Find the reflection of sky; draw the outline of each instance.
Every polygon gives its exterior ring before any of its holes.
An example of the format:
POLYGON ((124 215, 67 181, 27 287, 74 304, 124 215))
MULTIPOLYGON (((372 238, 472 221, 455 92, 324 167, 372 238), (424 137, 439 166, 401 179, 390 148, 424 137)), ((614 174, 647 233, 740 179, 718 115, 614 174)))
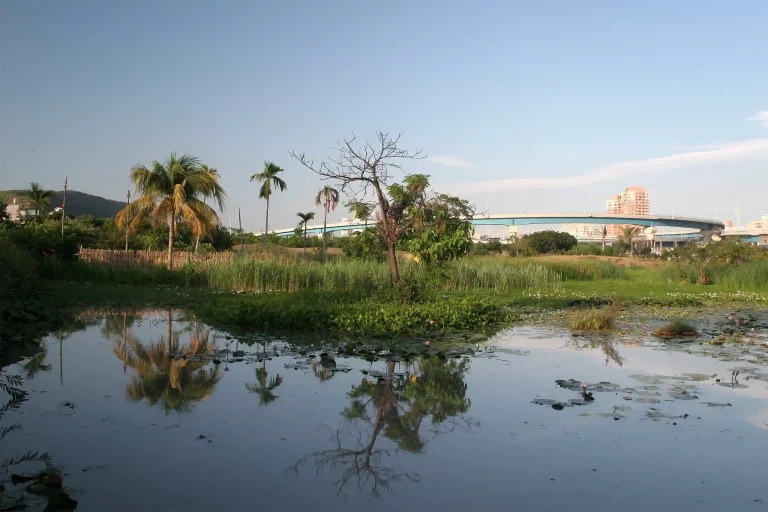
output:
MULTIPOLYGON (((283 368, 295 359, 281 356, 267 362, 268 375, 285 377, 274 402, 261 408, 257 396, 246 391, 245 383, 256 383, 255 364, 232 363, 209 399, 194 404, 190 413, 166 417, 160 408, 125 401, 125 388, 131 374, 112 353, 112 342, 101 338, 98 325, 72 335, 63 342, 64 386, 59 384, 59 347, 56 338, 49 339, 48 363, 53 367, 27 383, 31 400, 5 420, 22 422, 24 429, 5 440, 16 451, 44 449, 70 474, 65 483, 84 490, 76 499, 87 509, 161 509, 174 510, 249 509, 376 510, 383 509, 458 510, 525 509, 655 510, 748 509, 756 498, 768 500, 764 487, 768 471, 768 463, 758 447, 765 447, 765 432, 756 428, 768 405, 767 383, 750 380, 746 389, 728 389, 708 382, 697 383, 700 400, 664 402, 655 406, 670 415, 690 414, 676 423, 641 420, 649 406, 626 401, 614 393, 596 393, 593 405, 557 411, 530 403, 536 396, 566 401, 577 394, 555 386, 555 378, 614 382, 622 386, 638 386, 631 374, 717 373, 730 379, 726 368, 749 365, 645 348, 617 349, 627 359, 624 368, 604 364, 603 351, 567 349, 563 333, 521 328, 498 336, 493 343, 500 348, 492 355, 481 353, 472 360, 465 380, 472 404, 467 415, 481 424, 469 430, 461 428, 432 437, 429 417, 422 420, 421 431, 427 443, 422 454, 393 453, 381 463, 422 477, 420 483, 393 483, 393 492, 373 501, 350 482, 348 501, 336 497, 332 485, 338 476, 331 471, 317 473, 311 460, 294 475, 283 471, 313 451, 334 448, 331 434, 341 428, 349 448, 356 448, 358 429, 339 415, 349 403, 347 392, 363 378, 358 370, 372 366, 355 358, 337 360, 356 369, 321 383, 310 371, 283 368), (579 416, 584 412, 610 412, 615 404, 632 407, 620 421, 597 416, 579 416), (732 408, 709 408, 700 401, 731 402, 732 408), (525 348, 529 355, 516 355, 503 348, 525 348), (76 404, 73 410, 60 406, 65 400, 76 404), (113 467, 81 471, 89 466, 109 465, 113 467)), ((135 326, 132 331, 145 345, 166 335, 167 327, 162 313, 135 326)), ((392 448, 395 444, 381 435, 376 447, 392 448)), ((375 362, 372 369, 386 371, 384 362, 375 362)), ((364 441, 371 427, 361 426, 364 441)))

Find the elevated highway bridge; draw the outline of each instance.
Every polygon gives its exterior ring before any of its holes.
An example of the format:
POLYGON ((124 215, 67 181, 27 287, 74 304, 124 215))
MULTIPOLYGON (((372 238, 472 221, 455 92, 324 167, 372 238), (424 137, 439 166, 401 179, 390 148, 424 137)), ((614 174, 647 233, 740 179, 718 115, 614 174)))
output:
MULTIPOLYGON (((565 224, 570 223, 634 225, 646 227, 668 227, 686 229, 697 229, 704 240, 709 240, 713 234, 721 232, 725 227, 723 223, 716 220, 688 217, 666 216, 650 216, 607 214, 568 213, 536 214, 524 213, 522 214, 507 214, 484 216, 476 216, 469 221, 476 226, 511 226, 565 224)), ((366 222, 355 221, 327 224, 327 232, 350 231, 365 229, 366 222)), ((288 228, 275 230, 270 232, 279 236, 290 236, 296 228, 288 228)), ((323 225, 308 227, 307 234, 321 234, 323 225)), ((375 225, 375 221, 368 221, 367 226, 375 225)))

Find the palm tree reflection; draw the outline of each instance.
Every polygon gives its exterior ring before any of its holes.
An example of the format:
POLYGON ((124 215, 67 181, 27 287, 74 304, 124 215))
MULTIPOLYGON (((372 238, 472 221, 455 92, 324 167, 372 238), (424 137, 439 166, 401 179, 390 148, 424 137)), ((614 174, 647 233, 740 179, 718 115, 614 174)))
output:
POLYGON ((435 357, 423 359, 406 367, 404 373, 395 374, 396 362, 387 361, 385 371, 374 379, 365 376, 358 385, 354 385, 348 395, 350 403, 342 412, 343 417, 356 431, 355 435, 351 429, 338 429, 332 437, 335 447, 315 452, 299 460, 289 471, 299 472, 300 467, 312 460, 318 473, 324 470, 337 471, 341 474, 334 484, 337 495, 346 495, 345 489, 350 481, 355 481, 359 492, 368 487, 372 496, 379 496, 382 490, 392 491, 391 484, 398 481, 419 482, 420 476, 386 464, 400 452, 421 453, 427 442, 425 434, 430 433, 432 438, 440 434, 452 431, 458 426, 470 428, 477 423, 464 416, 471 404, 466 395, 467 387, 463 380, 469 361, 446 360, 435 357), (395 446, 376 446, 382 436, 391 440, 395 446), (430 427, 424 428, 422 424, 427 415, 431 417, 430 427))
POLYGON ((267 361, 266 353, 262 361, 263 363, 262 368, 257 368, 255 371, 257 380, 257 384, 250 384, 246 383, 245 385, 249 392, 259 394, 259 406, 267 405, 279 398, 272 392, 283 383, 283 379, 278 373, 277 375, 268 379, 268 375, 266 367, 267 361))
POLYGON ((205 368, 214 351, 208 330, 198 327, 191 332, 191 339, 187 345, 181 346, 177 337, 173 336, 171 312, 168 311, 168 333, 166 337, 145 346, 135 336, 126 334, 122 340, 115 341, 113 348, 115 355, 128 367, 132 368, 138 375, 131 377, 127 389, 127 399, 137 402, 145 400, 151 406, 160 405, 167 415, 173 412, 181 413, 190 411, 193 404, 210 396, 220 377, 219 367, 205 368))
POLYGON ((52 366, 51 364, 44 364, 47 356, 48 350, 47 346, 44 344, 40 344, 40 351, 23 362, 22 367, 26 374, 26 379, 29 380, 33 379, 39 372, 51 370, 52 366))

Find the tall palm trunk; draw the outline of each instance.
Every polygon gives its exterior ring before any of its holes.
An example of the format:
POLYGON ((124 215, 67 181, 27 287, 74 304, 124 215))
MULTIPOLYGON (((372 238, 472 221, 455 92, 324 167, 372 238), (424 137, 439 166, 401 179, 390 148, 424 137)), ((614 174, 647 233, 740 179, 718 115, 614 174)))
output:
POLYGON ((396 284, 400 282, 399 269, 397 263, 396 248, 394 242, 387 241, 387 247, 388 261, 390 272, 391 281, 396 284))
MULTIPOLYGON (((196 235, 195 253, 199 252, 198 251, 199 244, 201 231, 199 227, 198 228, 196 235)), ((203 198, 203 203, 205 206, 206 202, 206 198, 203 198)))
POLYGON ((172 311, 169 309, 167 313, 168 323, 168 329, 167 333, 168 339, 167 343, 168 347, 168 355, 170 355, 172 351, 172 311))
POLYGON ((327 235, 326 231, 327 227, 328 202, 328 199, 326 196, 326 203, 324 209, 324 216, 323 233, 322 256, 322 260, 324 263, 326 259, 327 241, 327 235))
POLYGON ((167 266, 169 270, 173 270, 173 239, 175 227, 175 216, 172 216, 169 222, 169 232, 168 245, 167 266))
POLYGON ((305 220, 303 227, 303 254, 307 253, 306 252, 306 245, 307 229, 307 225, 305 220))
POLYGON ((267 197, 266 218, 265 228, 264 239, 264 248, 266 251, 268 244, 268 236, 269 214, 269 196, 267 197))

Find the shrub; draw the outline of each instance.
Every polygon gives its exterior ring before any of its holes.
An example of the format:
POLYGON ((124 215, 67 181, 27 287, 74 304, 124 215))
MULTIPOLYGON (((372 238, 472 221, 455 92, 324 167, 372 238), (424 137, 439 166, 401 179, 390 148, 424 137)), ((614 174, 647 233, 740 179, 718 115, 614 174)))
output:
POLYGON ((656 330, 655 332, 656 336, 667 337, 694 336, 698 333, 695 327, 681 319, 676 319, 671 321, 664 326, 656 330))
POLYGON ((577 240, 574 236, 567 233, 548 230, 533 233, 525 236, 529 247, 537 254, 543 254, 568 251, 577 245, 577 240))

